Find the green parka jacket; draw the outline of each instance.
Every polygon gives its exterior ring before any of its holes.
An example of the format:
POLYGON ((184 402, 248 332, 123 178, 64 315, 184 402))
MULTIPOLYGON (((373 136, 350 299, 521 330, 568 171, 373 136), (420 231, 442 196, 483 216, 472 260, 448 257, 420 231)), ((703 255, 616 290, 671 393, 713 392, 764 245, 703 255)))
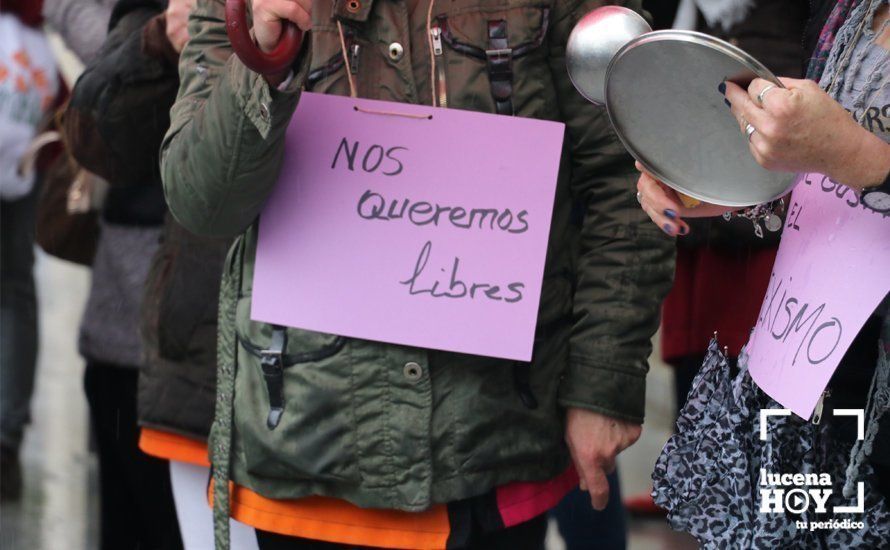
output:
POLYGON ((587 102, 574 90, 565 69, 565 44, 578 18, 605 2, 590 0, 435 0, 428 25, 428 1, 385 0, 323 0, 313 3, 313 29, 285 89, 273 89, 234 56, 225 32, 223 0, 200 0, 190 19, 190 37, 180 60, 181 86, 162 151, 162 172, 169 208, 182 225, 200 235, 237 238, 227 260, 220 297, 218 395, 211 445, 218 499, 226 499, 227 478, 270 498, 294 498, 315 493, 345 499, 360 506, 414 511, 476 495, 512 481, 548 479, 562 472, 571 461, 564 440, 564 409, 580 407, 635 422, 643 422, 646 367, 661 300, 671 284, 674 242, 659 232, 636 203, 634 164, 611 129, 605 111, 587 102), (512 56, 510 98, 514 115, 565 122, 567 128, 549 242, 533 361, 524 363, 352 339, 288 328, 283 371, 285 408, 275 429, 267 427, 271 402, 258 351, 271 346, 273 327, 249 319, 258 214, 276 181, 284 150, 284 133, 303 89, 341 95, 350 95, 336 22, 342 22, 359 97, 431 105, 434 85, 439 106, 493 113, 498 109, 488 73, 489 21, 504 21, 512 56), (436 33, 443 48, 433 47, 436 33))

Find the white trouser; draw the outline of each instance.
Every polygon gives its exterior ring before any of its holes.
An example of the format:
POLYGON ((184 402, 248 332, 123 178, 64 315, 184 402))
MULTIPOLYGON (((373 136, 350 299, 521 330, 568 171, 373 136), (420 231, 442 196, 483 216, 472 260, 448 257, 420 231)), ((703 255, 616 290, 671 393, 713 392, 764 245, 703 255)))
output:
MULTIPOLYGON (((185 550, 214 550, 214 545, 212 512, 207 499, 207 492, 210 470, 206 467, 170 460, 170 474, 177 515, 183 544, 185 550)), ((234 520, 230 520, 231 548, 235 550, 259 550, 254 528, 234 520)))

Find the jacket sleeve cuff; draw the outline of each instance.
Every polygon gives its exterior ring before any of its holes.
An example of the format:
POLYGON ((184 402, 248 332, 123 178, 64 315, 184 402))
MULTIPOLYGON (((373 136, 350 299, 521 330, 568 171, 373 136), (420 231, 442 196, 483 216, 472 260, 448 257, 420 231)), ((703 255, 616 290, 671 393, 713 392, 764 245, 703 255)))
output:
POLYGON ((277 89, 271 87, 263 76, 248 69, 234 53, 227 62, 227 71, 240 108, 255 127, 262 138, 267 139, 273 128, 289 121, 295 109, 309 71, 311 59, 311 41, 307 35, 299 56, 294 65, 290 79, 277 89))
POLYGON ((563 408, 583 408, 615 418, 640 424, 644 421, 645 403, 646 370, 642 370, 638 373, 613 366, 578 358, 571 358, 566 372, 560 384, 558 402, 563 408))

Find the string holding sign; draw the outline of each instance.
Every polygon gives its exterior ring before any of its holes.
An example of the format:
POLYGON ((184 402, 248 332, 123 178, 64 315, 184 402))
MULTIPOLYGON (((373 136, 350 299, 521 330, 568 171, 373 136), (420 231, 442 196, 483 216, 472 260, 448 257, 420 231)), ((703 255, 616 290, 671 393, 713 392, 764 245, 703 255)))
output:
POLYGON ((391 111, 387 111, 363 108, 358 106, 354 106, 355 111, 369 114, 373 114, 391 116, 399 116, 409 118, 431 120, 434 116, 431 114, 416 114, 391 111))

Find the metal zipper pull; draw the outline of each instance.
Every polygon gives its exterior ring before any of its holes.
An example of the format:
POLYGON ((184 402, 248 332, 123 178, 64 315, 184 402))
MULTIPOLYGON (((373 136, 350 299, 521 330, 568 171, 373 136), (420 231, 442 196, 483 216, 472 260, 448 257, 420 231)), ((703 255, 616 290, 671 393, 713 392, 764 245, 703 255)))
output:
POLYGON ((816 404, 812 418, 812 424, 819 425, 821 421, 823 414, 824 401, 826 397, 830 396, 830 390, 826 390, 822 392, 819 399, 816 404))
POLYGON ((443 55, 443 50, 441 38, 441 29, 437 26, 433 26, 430 30, 433 46, 433 51, 434 55, 439 56, 443 55))
POLYGON ((359 60, 361 45, 353 43, 349 48, 350 52, 350 68, 353 75, 357 74, 359 69, 359 60))
POLYGON ((430 32, 435 60, 437 80, 436 85, 437 105, 443 108, 447 108, 447 94, 445 65, 443 57, 444 52, 442 43, 441 28, 437 25, 430 28, 430 32))

